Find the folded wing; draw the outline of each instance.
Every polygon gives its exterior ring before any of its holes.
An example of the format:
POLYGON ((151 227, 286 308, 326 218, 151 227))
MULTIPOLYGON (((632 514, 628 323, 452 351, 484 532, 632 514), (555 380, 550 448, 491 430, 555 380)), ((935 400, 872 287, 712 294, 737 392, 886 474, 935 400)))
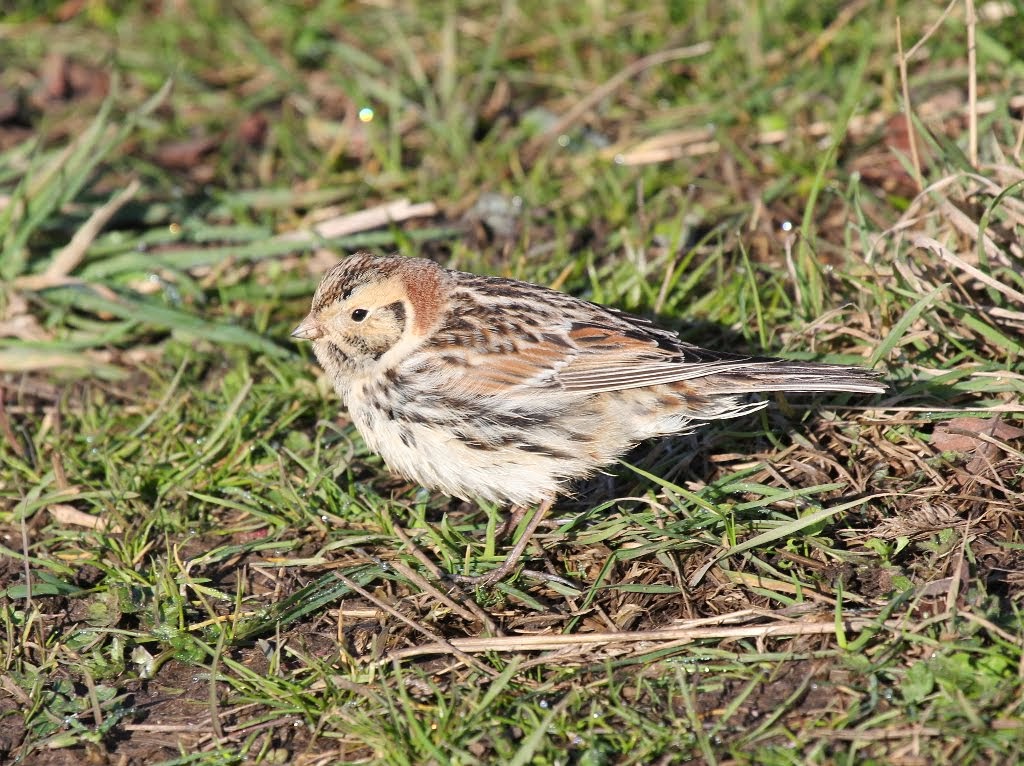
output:
POLYGON ((840 391, 878 393, 886 391, 873 372, 854 367, 796 362, 707 350, 682 341, 676 334, 658 327, 647 320, 555 293, 564 305, 560 315, 540 317, 540 321, 518 325, 514 312, 497 303, 458 316, 459 331, 439 337, 472 339, 464 343, 447 342, 445 355, 459 385, 480 394, 527 394, 532 390, 542 389, 591 394, 700 380, 703 394, 731 394, 762 391, 840 391))

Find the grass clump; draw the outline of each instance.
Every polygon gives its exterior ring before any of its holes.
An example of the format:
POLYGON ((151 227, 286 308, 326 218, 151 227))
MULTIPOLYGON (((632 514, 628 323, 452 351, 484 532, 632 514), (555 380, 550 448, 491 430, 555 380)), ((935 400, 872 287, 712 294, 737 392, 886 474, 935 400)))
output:
POLYGON ((1019 52, 997 19, 968 20, 965 9, 900 8, 899 31, 890 5, 591 4, 235 6, 198 2, 174 11, 131 3, 26 7, 6 21, 0 108, 0 761, 128 763, 813 763, 1015 763, 1021 759, 1021 542, 1023 267, 1019 52), (781 401, 758 416, 638 448, 620 469, 578 488, 529 554, 529 572, 487 592, 463 593, 442 577, 499 559, 501 509, 466 505, 397 481, 356 435, 305 351, 288 340, 323 270, 343 253, 361 248, 428 256, 457 268, 523 278, 651 316, 695 343, 879 367, 893 387, 886 397, 781 401))

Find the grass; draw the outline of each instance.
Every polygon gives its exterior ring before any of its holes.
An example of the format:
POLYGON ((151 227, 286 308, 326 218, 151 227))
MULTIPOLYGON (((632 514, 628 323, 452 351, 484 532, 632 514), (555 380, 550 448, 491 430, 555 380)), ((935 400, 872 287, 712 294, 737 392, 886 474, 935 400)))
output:
POLYGON ((594 3, 230 5, 197 0, 191 4, 25 3, 0 26, 0 614, 0 763, 391 763, 1016 763, 1021 761, 1024 675, 1021 560, 1024 296, 1020 42, 986 5, 975 28, 977 61, 968 60, 966 9, 884 4, 594 3), (750 417, 638 448, 623 465, 561 501, 519 576, 488 591, 455 589, 442 573, 485 571, 503 558, 502 509, 461 503, 400 481, 363 445, 305 349, 288 339, 326 265, 358 248, 428 256, 458 268, 523 278, 651 316, 698 344, 876 366, 893 386, 888 396, 792 398, 750 417), (402 200, 424 207, 368 223, 348 216, 402 200), (906 105, 896 40, 897 12, 906 62, 906 105))

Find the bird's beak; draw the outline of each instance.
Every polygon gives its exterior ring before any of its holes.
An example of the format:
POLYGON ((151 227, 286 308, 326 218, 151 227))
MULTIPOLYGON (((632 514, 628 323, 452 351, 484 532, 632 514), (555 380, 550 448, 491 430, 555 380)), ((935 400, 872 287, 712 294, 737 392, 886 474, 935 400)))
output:
POLYGON ((308 315, 291 333, 291 337, 302 340, 315 340, 319 338, 323 335, 323 331, 312 315, 308 315))

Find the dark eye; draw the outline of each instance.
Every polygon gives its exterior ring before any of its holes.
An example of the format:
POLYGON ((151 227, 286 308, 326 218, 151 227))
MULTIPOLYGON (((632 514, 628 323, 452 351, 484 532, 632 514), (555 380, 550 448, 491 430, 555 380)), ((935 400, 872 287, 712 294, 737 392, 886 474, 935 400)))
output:
POLYGON ((355 309, 351 314, 351 319, 356 322, 361 322, 367 317, 369 312, 364 309, 355 309))

